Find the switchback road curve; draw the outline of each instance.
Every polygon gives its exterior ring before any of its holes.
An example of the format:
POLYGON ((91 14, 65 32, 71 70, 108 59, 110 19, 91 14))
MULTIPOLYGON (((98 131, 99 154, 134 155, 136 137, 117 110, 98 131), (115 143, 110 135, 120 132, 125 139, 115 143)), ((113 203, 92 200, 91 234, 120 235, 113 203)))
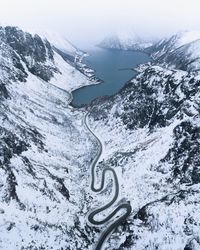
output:
POLYGON ((102 144, 100 140, 99 139, 90 128, 87 122, 88 115, 91 113, 89 111, 84 117, 84 122, 85 126, 89 132, 90 132, 97 142, 98 144, 98 150, 96 155, 91 164, 91 190, 94 192, 98 192, 102 191, 105 187, 104 188, 105 182, 105 177, 107 172, 112 172, 115 188, 115 192, 113 197, 112 200, 105 205, 92 211, 88 214, 88 221, 91 225, 98 226, 109 223, 110 220, 121 210, 125 210, 125 213, 123 214, 115 220, 110 224, 108 226, 105 231, 103 231, 99 239, 95 248, 95 250, 101 250, 104 242, 105 242, 106 238, 111 234, 113 230, 123 222, 130 215, 131 211, 131 207, 129 203, 122 203, 117 206, 107 217, 102 220, 96 220, 94 219, 95 215, 96 215, 107 209, 113 205, 117 199, 119 195, 119 185, 117 175, 114 169, 113 169, 109 167, 104 168, 102 174, 101 182, 99 188, 95 187, 96 173, 96 166, 102 153, 102 144))

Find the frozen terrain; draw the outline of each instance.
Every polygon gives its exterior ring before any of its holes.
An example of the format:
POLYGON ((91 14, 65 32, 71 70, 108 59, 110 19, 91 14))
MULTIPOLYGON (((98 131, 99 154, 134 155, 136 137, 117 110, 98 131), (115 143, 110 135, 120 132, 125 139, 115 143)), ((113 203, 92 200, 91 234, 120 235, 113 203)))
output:
POLYGON ((0 27, 0 33, 0 153, 0 197, 1 201, 0 208, 0 249, 6 250, 29 249, 89 249, 92 244, 90 236, 92 229, 86 229, 85 216, 87 212, 86 205, 89 204, 87 190, 89 179, 88 163, 91 159, 94 145, 87 130, 82 125, 84 111, 76 111, 67 106, 71 98, 69 91, 84 85, 94 83, 86 76, 63 59, 53 48, 47 40, 43 40, 37 35, 33 36, 13 27, 0 27))
POLYGON ((120 195, 118 199, 119 203, 124 199, 129 201, 132 208, 132 213, 124 224, 118 228, 107 242, 106 249, 177 250, 195 250, 200 249, 199 237, 200 233, 199 215, 200 207, 200 168, 200 116, 200 76, 198 72, 199 63, 198 32, 183 32, 157 44, 154 49, 155 62, 140 67, 141 73, 124 87, 122 91, 111 98, 97 100, 89 117, 91 127, 103 144, 103 152, 100 163, 97 168, 99 173, 107 166, 113 167, 118 177, 120 185, 120 195), (182 59, 178 58, 181 49, 182 59))
POLYGON ((119 94, 108 100, 99 100, 93 108, 90 118, 90 125, 103 144, 104 151, 99 168, 99 173, 104 166, 113 166, 118 176, 122 194, 119 198, 129 200, 133 211, 126 223, 119 227, 108 242, 106 249, 154 249, 168 250, 199 249, 200 226, 199 222, 200 196, 200 159, 199 155, 200 137, 200 121, 199 114, 200 94, 199 90, 200 80, 199 75, 177 70, 170 70, 157 66, 150 66, 126 86, 119 94))
POLYGON ((119 195, 115 203, 110 207, 96 216, 95 220, 102 220, 120 204, 127 201, 132 209, 130 216, 117 227, 105 243, 104 249, 111 250, 117 249, 156 250, 200 250, 200 224, 199 220, 200 202, 200 103, 199 46, 199 34, 195 32, 178 34, 153 46, 150 50, 156 62, 140 67, 141 73, 127 84, 119 93, 109 98, 98 99, 86 108, 74 109, 68 105, 71 100, 71 91, 82 86, 97 83, 94 72, 81 62, 83 53, 61 38, 32 35, 17 28, 9 27, 0 27, 0 185, 0 250, 39 250, 43 249, 64 250, 93 250, 102 232, 122 214, 122 210, 109 222, 98 227, 92 226, 87 220, 88 212, 103 206, 111 200, 116 188, 112 175, 108 174, 105 179, 105 189, 96 194, 90 189, 90 167, 98 152, 98 143, 84 123, 88 110, 87 125, 102 144, 102 149, 97 164, 97 183, 100 184, 103 169, 110 167, 116 172, 119 184, 119 195))

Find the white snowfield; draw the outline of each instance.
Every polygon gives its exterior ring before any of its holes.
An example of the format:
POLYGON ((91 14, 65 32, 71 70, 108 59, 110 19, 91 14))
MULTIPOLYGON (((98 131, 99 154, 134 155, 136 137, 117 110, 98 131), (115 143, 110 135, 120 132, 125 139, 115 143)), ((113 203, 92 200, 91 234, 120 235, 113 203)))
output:
POLYGON ((96 82, 93 82, 86 76, 69 64, 65 62, 61 56, 56 53, 55 52, 54 58, 55 62, 55 66, 59 69, 60 73, 55 74, 53 78, 49 82, 56 86, 70 92, 78 88, 92 84, 96 84, 96 82))

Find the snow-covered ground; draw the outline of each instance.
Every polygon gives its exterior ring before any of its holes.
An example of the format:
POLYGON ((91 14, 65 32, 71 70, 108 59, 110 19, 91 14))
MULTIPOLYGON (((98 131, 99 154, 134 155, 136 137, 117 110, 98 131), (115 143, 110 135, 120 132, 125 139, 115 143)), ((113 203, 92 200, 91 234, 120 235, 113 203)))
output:
POLYGON ((6 250, 29 249, 88 249, 92 244, 93 233, 89 228, 87 232, 85 217, 87 210, 88 203, 87 187, 89 187, 89 173, 88 164, 94 152, 94 145, 88 132, 82 124, 85 111, 77 111, 67 106, 71 96, 70 91, 81 86, 93 83, 86 76, 69 64, 44 41, 37 37, 32 37, 17 29, 8 28, 0 28, 0 39, 1 43, 0 54, 0 157, 0 239, 0 249, 6 250), (41 51, 38 56, 37 43, 40 44, 41 51), (32 69, 36 65, 40 67, 39 71, 32 69), (23 44, 23 51, 20 50, 20 44, 23 44), (13 38, 11 46, 8 40, 13 38), (47 82, 46 78, 51 77, 47 82))
MULTIPOLYGON (((36 35, 31 35, 13 27, 0 28, 0 185, 0 248, 4 250, 39 249, 71 250, 80 249, 93 249, 100 234, 106 225, 99 229, 87 225, 86 218, 88 211, 105 204, 113 194, 113 180, 107 175, 106 189, 97 195, 90 191, 90 165, 97 150, 97 144, 84 125, 83 120, 86 110, 72 108, 67 105, 71 98, 70 92, 78 87, 96 83, 81 72, 81 66, 76 68, 74 62, 74 53, 77 49, 59 39, 51 40, 52 44, 36 35), (57 44, 62 52, 69 52, 65 55, 54 48, 57 44)), ((116 95, 106 99, 96 101, 93 105, 88 121, 90 127, 102 142, 103 152, 97 167, 98 181, 105 166, 114 168, 118 176, 120 187, 119 204, 121 200, 128 200, 132 207, 132 212, 128 220, 115 230, 105 245, 105 249, 170 250, 200 249, 199 241, 200 229, 199 219, 200 197, 199 185, 200 181, 200 121, 199 112, 200 108, 199 73, 180 70, 177 56, 181 55, 182 63, 192 59, 197 66, 199 49, 198 48, 198 34, 177 36, 166 43, 162 42, 154 48, 154 52, 159 60, 158 65, 147 65, 140 68, 141 73, 116 95), (166 61, 163 51, 171 56, 166 61), (196 43, 196 51, 191 45, 196 43)), ((102 219, 112 208, 98 216, 102 219)))
POLYGON ((151 52, 153 57, 157 62, 162 63, 166 62, 165 63, 169 64, 175 68, 176 68, 189 71, 200 70, 200 32, 198 31, 184 31, 186 32, 181 32, 172 36, 172 37, 165 39, 162 40, 156 44, 151 48, 151 52))
MULTIPOLYGON (((199 83, 200 75, 177 70, 172 71, 158 66, 149 66, 142 73, 117 95, 110 99, 99 101, 93 108, 90 118, 90 125, 103 144, 103 154, 98 168, 100 173, 103 166, 113 167, 117 173, 119 180, 121 192, 119 199, 129 200, 133 211, 127 222, 116 230, 107 244, 106 249, 127 249, 170 250, 183 249, 187 246, 193 249, 199 249, 200 225, 198 221, 200 206, 200 192, 199 163, 200 129, 199 104, 200 100, 199 83)), ((102 196, 99 200, 99 204, 105 203, 102 196)))

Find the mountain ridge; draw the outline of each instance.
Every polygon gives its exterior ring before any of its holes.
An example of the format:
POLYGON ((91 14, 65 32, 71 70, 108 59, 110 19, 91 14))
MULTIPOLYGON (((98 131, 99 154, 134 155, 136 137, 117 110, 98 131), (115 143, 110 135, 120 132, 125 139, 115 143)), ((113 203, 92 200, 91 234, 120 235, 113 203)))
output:
POLYGON ((1 226, 0 233, 1 237, 0 248, 7 250, 26 249, 56 249, 65 248, 76 249, 92 244, 92 235, 96 232, 86 228, 83 222, 85 219, 83 211, 86 211, 88 204, 84 202, 89 198, 87 192, 87 172, 85 167, 92 156, 95 144, 90 138, 87 131, 81 126, 84 112, 74 110, 68 107, 68 103, 71 99, 70 92, 74 89, 86 85, 95 83, 73 66, 65 61, 53 48, 50 43, 37 36, 32 35, 14 27, 7 27, 6 30, 1 27, 0 38, 0 128, 1 132, 0 141, 0 197, 1 201, 0 208, 0 222, 1 226), (85 143, 84 150, 80 141, 85 143), (85 178, 80 181, 83 174, 85 178))
POLYGON ((172 36, 172 37, 165 39, 161 40, 161 41, 154 45, 148 50, 157 63, 166 63, 169 65, 174 66, 174 68, 190 71, 199 70, 200 68, 199 56, 200 46, 200 32, 196 31, 184 31, 186 32, 181 32, 172 36))

